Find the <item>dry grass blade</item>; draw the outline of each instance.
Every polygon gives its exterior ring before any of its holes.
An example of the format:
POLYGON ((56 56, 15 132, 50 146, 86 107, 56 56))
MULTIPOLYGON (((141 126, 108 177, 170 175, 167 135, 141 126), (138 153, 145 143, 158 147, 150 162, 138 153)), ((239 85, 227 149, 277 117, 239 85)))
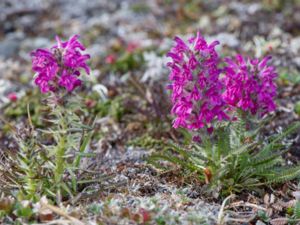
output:
POLYGON ((234 196, 233 194, 225 198, 221 206, 218 216, 217 224, 220 225, 224 224, 224 220, 223 222, 224 216, 224 212, 226 203, 227 203, 230 199, 235 197, 235 194, 234 196))
POLYGON ((35 225, 70 225, 74 224, 73 222, 69 220, 57 219, 58 220, 49 221, 51 222, 44 223, 32 224, 35 225))
POLYGON ((284 218, 280 218, 272 219, 270 222, 271 225, 283 225, 288 224, 288 218, 282 217, 284 218))
POLYGON ((44 203, 42 203, 42 207, 48 209, 61 216, 71 221, 72 223, 70 224, 79 225, 84 225, 84 223, 77 219, 69 215, 59 208, 55 206, 44 203))

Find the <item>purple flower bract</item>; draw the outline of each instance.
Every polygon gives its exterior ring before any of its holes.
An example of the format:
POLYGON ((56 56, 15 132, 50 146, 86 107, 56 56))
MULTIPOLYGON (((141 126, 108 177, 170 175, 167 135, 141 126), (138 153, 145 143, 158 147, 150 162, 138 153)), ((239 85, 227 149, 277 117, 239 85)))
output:
POLYGON ((224 87, 219 77, 221 71, 218 67, 219 61, 219 57, 214 47, 220 43, 218 41, 208 44, 198 31, 196 37, 189 38, 188 43, 186 43, 178 37, 174 37, 175 44, 167 55, 173 60, 166 65, 170 68, 170 74, 169 78, 172 82, 168 87, 172 92, 172 100, 173 106, 171 112, 175 117, 173 124, 174 128, 182 127, 191 130, 196 130, 204 127, 211 129, 212 126, 215 119, 221 120, 228 119, 228 117, 225 112, 225 102, 223 101, 222 94, 224 87))
POLYGON ((271 58, 270 56, 266 57, 260 61, 257 59, 244 59, 241 55, 237 55, 235 60, 229 59, 230 58, 225 59, 227 65, 225 68, 225 74, 224 81, 226 88, 226 90, 223 95, 225 101, 230 105, 236 108, 238 108, 246 112, 249 112, 253 115, 257 114, 261 116, 276 109, 276 105, 274 99, 276 95, 276 87, 275 80, 277 76, 275 69, 275 67, 266 65, 271 58))
POLYGON ((52 92, 56 92, 60 87, 64 87, 66 89, 70 92, 74 90, 74 88, 81 85, 81 81, 79 78, 80 74, 80 69, 84 69, 88 75, 90 70, 86 62, 90 57, 90 55, 80 53, 86 49, 78 40, 79 35, 73 35, 68 41, 64 42, 61 41, 58 36, 56 38, 57 44, 50 49, 37 49, 31 53, 32 61, 32 68, 36 73, 35 79, 35 83, 40 89, 42 93, 52 92))

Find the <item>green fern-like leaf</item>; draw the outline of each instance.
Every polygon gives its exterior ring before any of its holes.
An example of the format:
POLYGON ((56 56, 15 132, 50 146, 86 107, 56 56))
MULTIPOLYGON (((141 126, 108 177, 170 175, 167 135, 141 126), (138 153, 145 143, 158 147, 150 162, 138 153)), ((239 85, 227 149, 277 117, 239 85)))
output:
POLYGON ((230 132, 228 131, 229 127, 225 127, 220 129, 217 131, 217 148, 218 150, 219 158, 223 155, 227 155, 232 149, 231 150, 230 139, 230 132))
POLYGON ((300 165, 296 166, 290 167, 278 167, 266 174, 262 174, 266 179, 266 183, 278 183, 283 182, 297 178, 299 178, 300 176, 300 165))
POLYGON ((256 155, 251 158, 251 163, 249 165, 254 168, 259 168, 260 166, 265 167, 264 165, 268 165, 271 162, 282 162, 281 156, 282 154, 282 152, 272 152, 267 155, 263 157, 259 157, 256 155))
POLYGON ((294 219, 300 219, 300 202, 298 201, 297 200, 295 207, 294 208, 294 212, 293 213, 294 219))
MULTIPOLYGON (((281 143, 281 140, 291 133, 296 131, 300 127, 300 123, 297 123, 288 128, 285 132, 276 136, 267 144, 267 141, 261 142, 258 135, 259 128, 250 131, 246 130, 246 122, 240 119, 237 121, 226 126, 218 125, 215 130, 216 134, 208 137, 202 136, 202 144, 192 144, 189 146, 182 146, 171 142, 167 143, 162 143, 159 147, 160 153, 151 156, 150 161, 154 164, 161 160, 170 162, 175 165, 180 166, 183 170, 192 172, 197 170, 203 174, 203 170, 209 168, 211 175, 210 184, 210 188, 223 189, 226 193, 233 192, 237 192, 246 189, 256 189, 259 185, 282 182, 296 178, 300 176, 300 166, 288 167, 283 167, 284 161, 281 155, 286 151, 287 147, 281 143)), ((201 176, 202 180, 205 177, 201 176)))

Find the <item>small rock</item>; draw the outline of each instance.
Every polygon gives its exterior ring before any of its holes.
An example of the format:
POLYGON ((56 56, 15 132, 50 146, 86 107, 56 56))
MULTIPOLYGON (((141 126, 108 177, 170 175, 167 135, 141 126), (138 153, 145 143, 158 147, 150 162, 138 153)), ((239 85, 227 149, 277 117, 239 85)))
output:
POLYGON ((46 38, 42 37, 37 37, 39 38, 33 38, 35 39, 30 38, 25 40, 22 45, 22 49, 25 51, 31 50, 39 48, 45 48, 49 46, 50 46, 50 40, 46 38))
POLYGON ((265 223, 259 220, 256 222, 256 225, 267 225, 265 223))
POLYGON ((232 48, 240 46, 239 45, 239 41, 234 34, 228 33, 218 33, 220 34, 210 37, 208 42, 211 42, 213 40, 218 40, 222 46, 225 45, 226 45, 232 48))
POLYGON ((298 38, 294 38, 291 40, 290 47, 291 51, 295 54, 297 54, 299 52, 300 48, 300 37, 296 37, 298 38))
POLYGON ((292 61, 298 66, 300 67, 300 57, 295 57, 292 61))
POLYGON ((20 40, 14 38, 12 39, 5 39, 1 42, 0 43, 0 57, 5 58, 5 59, 8 58, 13 57, 18 51, 20 47, 20 40))

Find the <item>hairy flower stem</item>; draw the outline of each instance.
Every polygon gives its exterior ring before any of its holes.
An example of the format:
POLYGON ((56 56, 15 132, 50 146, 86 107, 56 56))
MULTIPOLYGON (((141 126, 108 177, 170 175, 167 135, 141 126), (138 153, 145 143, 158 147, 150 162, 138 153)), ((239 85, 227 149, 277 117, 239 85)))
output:
POLYGON ((66 139, 63 134, 60 138, 59 142, 56 148, 55 159, 55 168, 54 175, 56 184, 58 184, 61 182, 63 173, 64 173, 65 165, 65 149, 66 139))
MULTIPOLYGON (((66 168, 66 160, 67 138, 67 132, 68 124, 66 118, 65 107, 60 105, 55 105, 55 104, 51 106, 53 114, 57 117, 58 121, 57 126, 57 144, 55 148, 54 161, 54 166, 55 164, 54 171, 54 179, 55 185, 57 189, 57 201, 61 203, 61 191, 63 176, 64 173, 66 168)), ((51 100, 55 102, 59 99, 58 96, 53 95, 52 98, 51 100)))
POLYGON ((56 150, 55 159, 55 168, 54 175, 55 181, 57 188, 57 200, 59 204, 61 201, 61 189, 62 179, 65 168, 65 158, 64 160, 65 154, 65 144, 66 142, 65 137, 62 136, 56 150))
POLYGON ((26 172, 27 188, 27 194, 29 195, 30 199, 33 199, 36 195, 36 189, 37 185, 35 179, 34 180, 35 173, 31 168, 30 166, 27 172, 26 172))
POLYGON ((26 156, 26 158, 20 160, 27 166, 24 169, 25 175, 25 179, 24 177, 25 183, 25 189, 26 193, 29 198, 29 199, 33 199, 36 195, 36 190, 37 184, 34 178, 36 176, 36 172, 34 171, 34 167, 32 167, 30 157, 28 157, 29 150, 26 146, 22 146, 22 148, 26 156))

